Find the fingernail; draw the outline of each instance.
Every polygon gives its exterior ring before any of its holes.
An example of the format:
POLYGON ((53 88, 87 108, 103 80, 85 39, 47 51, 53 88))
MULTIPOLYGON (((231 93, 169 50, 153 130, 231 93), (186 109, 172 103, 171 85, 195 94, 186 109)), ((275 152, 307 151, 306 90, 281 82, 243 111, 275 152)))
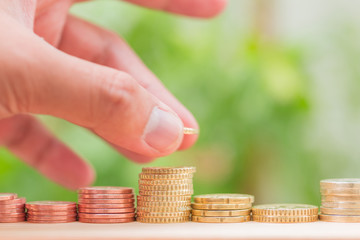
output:
POLYGON ((155 107, 152 112, 144 132, 144 139, 146 143, 155 149, 161 152, 166 151, 170 149, 179 144, 183 136, 182 132, 183 130, 183 126, 182 122, 179 117, 174 114, 170 112, 164 111, 157 107, 155 107))

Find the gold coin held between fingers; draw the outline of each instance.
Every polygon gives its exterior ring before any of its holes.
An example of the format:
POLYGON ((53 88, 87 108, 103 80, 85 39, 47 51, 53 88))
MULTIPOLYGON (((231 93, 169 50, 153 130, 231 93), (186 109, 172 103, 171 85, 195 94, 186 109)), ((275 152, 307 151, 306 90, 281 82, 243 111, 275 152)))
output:
POLYGON ((235 210, 246 209, 251 208, 252 204, 251 203, 239 204, 208 204, 196 203, 192 203, 191 205, 193 209, 208 210, 235 210))
POLYGON ((253 215, 274 216, 300 216, 317 215, 318 213, 318 207, 316 206, 304 204, 266 204, 262 205, 258 205, 253 207, 252 210, 253 215))
POLYGON ((230 217, 212 217, 198 216, 194 216, 194 214, 191 218, 193 222, 208 223, 237 223, 250 221, 250 216, 246 216, 230 217))
POLYGON ((184 135, 198 135, 199 133, 199 129, 190 128, 186 127, 184 127, 183 132, 184 135))
POLYGON ((192 211, 192 215, 195 216, 199 216, 218 217, 227 217, 244 216, 248 215, 251 213, 251 209, 237 210, 201 210, 193 209, 192 211))
POLYGON ((197 203, 204 203, 223 204, 227 204, 229 203, 234 204, 253 203, 254 201, 254 196, 246 194, 207 194, 203 195, 200 195, 194 196, 194 202, 197 203))

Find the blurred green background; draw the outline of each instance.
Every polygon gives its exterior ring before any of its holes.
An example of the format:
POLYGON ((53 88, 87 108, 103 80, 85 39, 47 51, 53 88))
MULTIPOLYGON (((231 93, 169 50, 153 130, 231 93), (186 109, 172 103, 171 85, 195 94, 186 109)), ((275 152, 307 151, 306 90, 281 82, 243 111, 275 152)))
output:
MULTIPOLYGON (((290 202, 320 204, 319 181, 324 178, 341 177, 358 177, 360 168, 360 149, 358 145, 360 138, 360 20, 358 16, 359 2, 353 1, 318 0, 314 1, 254 0, 230 0, 225 12, 215 19, 203 20, 182 17, 145 9, 120 2, 103 0, 78 4, 71 9, 72 13, 118 33, 130 44, 145 63, 184 104, 193 112, 201 125, 201 134, 198 142, 192 149, 157 160, 147 166, 166 166, 193 165, 197 167, 194 183, 195 194, 232 192, 255 194, 257 203, 290 202)), ((40 116, 49 128, 60 138, 95 167, 97 174, 95 185, 116 185, 137 187, 137 178, 142 166, 126 160, 100 139, 82 128, 52 117, 40 116)), ((0 151, 0 192, 16 192, 30 200, 76 200, 76 193, 67 190, 47 180, 2 147, 0 151)))

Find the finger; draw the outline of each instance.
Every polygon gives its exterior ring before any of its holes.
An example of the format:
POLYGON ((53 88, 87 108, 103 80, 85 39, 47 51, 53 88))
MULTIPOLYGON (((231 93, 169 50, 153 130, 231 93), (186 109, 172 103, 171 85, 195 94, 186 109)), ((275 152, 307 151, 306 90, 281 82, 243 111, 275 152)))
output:
MULTIPOLYGON (((198 129, 198 125, 194 117, 164 86, 154 74, 147 68, 133 51, 124 41, 114 34, 70 15, 63 31, 63 36, 59 48, 64 51, 80 58, 127 72, 136 79, 139 84, 140 84, 152 94, 172 108, 182 120, 185 127, 198 129)), ((186 149, 193 145, 197 139, 197 135, 185 135, 182 143, 179 149, 186 149)))
POLYGON ((148 157, 158 157, 167 155, 175 151, 181 143, 183 135, 183 125, 179 117, 165 104, 144 89, 130 76, 123 72, 79 59, 60 52, 42 40, 33 36, 29 37, 26 32, 11 28, 10 33, 13 42, 7 41, 8 46, 4 51, 4 56, 7 56, 7 62, 13 63, 6 70, 11 72, 26 71, 17 75, 21 77, 13 78, 8 73, 0 84, 10 85, 10 87, 0 86, 0 89, 8 89, 10 98, 4 102, 15 112, 27 112, 51 115, 62 118, 79 125, 91 129, 96 133, 113 144, 148 157), (26 54, 14 55, 11 50, 21 45, 26 54), (24 70, 17 66, 27 66, 24 70), (10 100, 15 99, 15 104, 10 100))
POLYGON ((224 8, 226 4, 226 0, 154 0, 150 1, 146 0, 123 0, 128 2, 145 7, 153 9, 161 10, 173 13, 185 15, 195 17, 208 18, 213 17, 220 13, 224 8))
POLYGON ((93 182, 95 175, 92 168, 78 156, 62 143, 56 139, 33 117, 26 115, 16 115, 16 116, 0 120, 0 144, 8 147, 11 151, 28 164, 52 180, 68 188, 73 189, 89 185, 93 182))

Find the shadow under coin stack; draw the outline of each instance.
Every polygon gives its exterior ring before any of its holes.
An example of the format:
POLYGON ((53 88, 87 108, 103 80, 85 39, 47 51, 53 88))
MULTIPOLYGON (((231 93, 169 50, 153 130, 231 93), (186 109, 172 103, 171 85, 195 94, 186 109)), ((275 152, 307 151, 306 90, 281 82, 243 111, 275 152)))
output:
POLYGON ((137 221, 145 223, 175 223, 188 222, 190 217, 191 209, 191 196, 193 193, 193 188, 192 179, 196 169, 195 167, 177 167, 173 168, 169 167, 150 167, 142 169, 142 173, 139 174, 139 194, 137 197, 137 221))
POLYGON ((17 194, 13 193, 0 193, 0 223, 10 223, 21 222, 25 221, 25 203, 26 199, 24 198, 17 198, 17 194))
POLYGON ((55 201, 35 201, 26 203, 27 213, 27 221, 33 223, 65 223, 72 222, 76 221, 77 217, 76 204, 75 202, 55 201))
POLYGON ((245 194, 208 194, 204 195, 198 195, 194 197, 194 203, 192 203, 192 222, 211 223, 234 223, 245 222, 250 221, 251 217, 250 216, 252 204, 254 201, 254 196, 245 194))
POLYGON ((318 220, 318 208, 317 206, 302 204, 267 204, 263 205, 257 205, 252 208, 252 215, 253 221, 267 223, 298 223, 313 222, 318 220))
POLYGON ((360 223, 360 179, 328 179, 320 181, 320 187, 322 198, 322 204, 320 210, 320 220, 330 222, 345 222, 360 223))
POLYGON ((98 186, 100 187, 87 187, 79 189, 78 194, 79 199, 78 210, 79 221, 85 223, 124 223, 131 222, 135 221, 134 194, 134 189, 127 187, 111 187, 113 186, 104 187, 98 186))

